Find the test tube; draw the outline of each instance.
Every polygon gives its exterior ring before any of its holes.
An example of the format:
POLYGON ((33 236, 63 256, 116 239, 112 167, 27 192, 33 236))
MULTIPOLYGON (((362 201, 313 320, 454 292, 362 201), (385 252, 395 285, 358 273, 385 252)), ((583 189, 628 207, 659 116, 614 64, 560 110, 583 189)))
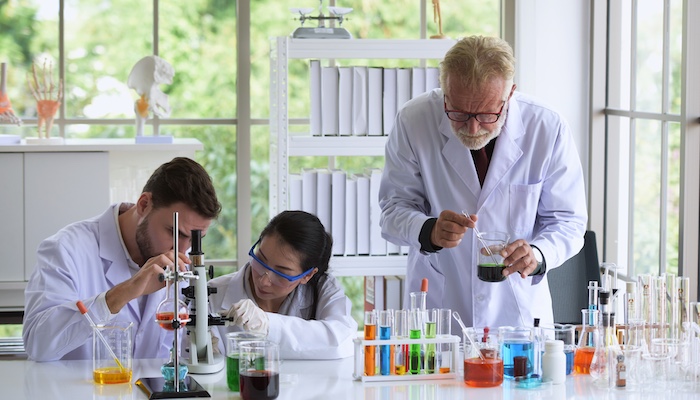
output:
MULTIPOLYGON (((376 340, 377 320, 377 316, 375 310, 365 311, 364 326, 364 340, 376 340)), ((372 345, 369 346, 365 346, 365 365, 364 374, 367 376, 374 376, 376 369, 376 346, 372 345)))
MULTIPOLYGON (((425 312, 425 339, 432 339, 436 337, 437 333, 437 309, 432 309, 425 312)), ((430 343, 426 345, 425 356, 425 369, 426 373, 431 374, 435 373, 436 369, 437 356, 435 343, 430 343)))
MULTIPOLYGON (((380 345, 380 375, 389 375, 393 374, 394 368, 394 357, 393 346, 389 345, 380 345)), ((389 340, 391 337, 391 330, 393 318, 391 310, 383 310, 379 312, 379 340, 389 340)))
MULTIPOLYGON (((420 339, 422 336, 422 317, 423 311, 419 309, 413 309, 409 311, 409 339, 420 339)), ((409 370, 411 374, 419 374, 421 369, 421 345, 412 343, 409 347, 409 370)))
MULTIPOLYGON (((452 314, 450 309, 437 309, 437 336, 443 338, 451 336, 451 324, 452 314)), ((438 367, 440 373, 448 373, 451 371, 452 351, 452 345, 448 343, 441 343, 438 354, 438 367)))
POLYGON ((679 319, 680 321, 677 284, 676 275, 669 273, 665 273, 666 287, 666 292, 665 296, 667 301, 667 305, 666 309, 667 315, 668 329, 666 333, 668 338, 675 339, 680 339, 680 330, 679 319))
POLYGON ((655 334, 654 338, 667 338, 668 323, 666 289, 666 280, 665 276, 654 277, 656 283, 654 295, 655 299, 655 320, 657 324, 654 334, 655 334))
POLYGON ((690 277, 677 277, 677 286, 678 294, 677 294, 679 306, 679 323, 681 328, 681 332, 685 337, 686 331, 686 323, 691 321, 689 312, 690 310, 690 292, 689 294, 690 286, 690 277))
MULTIPOLYGON (((395 339, 409 339, 408 320, 408 310, 396 310, 394 313, 394 325, 393 334, 395 339)), ((405 375, 407 371, 409 352, 408 344, 399 344, 395 346, 395 375, 405 375)))

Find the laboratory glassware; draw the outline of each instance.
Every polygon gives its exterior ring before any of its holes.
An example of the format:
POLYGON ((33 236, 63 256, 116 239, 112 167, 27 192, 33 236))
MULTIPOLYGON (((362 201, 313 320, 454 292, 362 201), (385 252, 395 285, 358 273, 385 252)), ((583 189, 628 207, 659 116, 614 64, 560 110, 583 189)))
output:
POLYGON ((590 374, 590 365, 595 352, 596 347, 600 341, 598 326, 598 320, 599 310, 582 309, 582 330, 579 337, 578 346, 574 355, 574 372, 581 374, 590 374))
MULTIPOLYGON (((409 339, 420 339, 423 335, 423 329, 424 311, 420 309, 411 309, 409 312, 409 339)), ((422 348, 421 344, 409 344, 409 372, 414 375, 421 373, 421 358, 422 348)))
POLYGON ((530 327, 521 327, 503 326, 498 328, 498 338, 504 366, 504 376, 508 379, 516 379, 520 380, 524 379, 531 378, 535 371, 535 356, 536 344, 535 329, 530 327))
POLYGON ((247 341, 257 341, 265 339, 266 335, 262 333, 242 331, 238 332, 230 332, 226 334, 226 368, 227 384, 230 390, 238 393, 240 389, 240 379, 239 375, 240 361, 240 344, 247 341))
MULTIPOLYGON (((179 294, 175 292, 177 285, 174 284, 171 279, 168 279, 166 283, 166 297, 158 306, 156 310, 155 319, 156 321, 163 329, 170 330, 178 329, 185 326, 186 323, 190 321, 188 308, 184 301, 179 298, 179 294), (175 303, 177 303, 177 319, 175 313, 176 306, 175 303)), ((166 275, 171 269, 170 265, 166 269, 166 275)))
POLYGON ((240 343, 239 349, 240 351, 239 372, 240 380, 240 395, 243 400, 262 400, 275 399, 278 397, 280 389, 280 368, 279 347, 277 343, 267 340, 259 341, 248 341, 240 343))
POLYGON ((132 374, 132 357, 133 353, 132 336, 132 322, 114 320, 106 323, 96 325, 93 331, 93 378, 96 383, 103 384, 107 384, 126 383, 131 382, 132 374))
MULTIPOLYGON (((365 311, 364 326, 364 340, 375 340, 377 331, 377 315, 375 310, 365 311)), ((364 374, 368 376, 374 376, 376 372, 376 346, 372 345, 365 346, 365 365, 364 374)))
MULTIPOLYGON (((379 345, 380 359, 380 371, 381 375, 392 375, 394 372, 394 350, 392 345, 379 345)), ((391 339, 391 332, 393 321, 393 315, 391 310, 381 310, 379 313, 379 340, 387 340, 391 339)))
MULTIPOLYGON (((393 334, 395 339, 409 339, 408 322, 408 310, 395 310, 394 315, 394 325, 393 334)), ((395 375, 405 375, 407 371, 409 350, 408 348, 408 344, 397 344, 395 348, 395 375)))
POLYGON ((500 354, 498 341, 495 335, 491 335, 488 327, 480 328, 475 328, 472 327, 464 329, 463 333, 466 339, 464 345, 464 381, 468 386, 477 387, 494 387, 502 384, 504 377, 504 362, 500 354))
POLYGON ((488 282, 499 282, 507 279, 503 274, 504 267, 503 258, 500 253, 508 243, 509 238, 509 234, 504 232, 484 232, 480 234, 480 239, 484 246, 479 252, 477 271, 477 275, 480 280, 488 282))
MULTIPOLYGON (((437 309, 437 337, 451 336, 451 323, 452 313, 450 309, 437 309)), ((448 344, 444 343, 439 345, 438 354, 438 369, 440 373, 449 373, 452 357, 452 346, 448 344)))

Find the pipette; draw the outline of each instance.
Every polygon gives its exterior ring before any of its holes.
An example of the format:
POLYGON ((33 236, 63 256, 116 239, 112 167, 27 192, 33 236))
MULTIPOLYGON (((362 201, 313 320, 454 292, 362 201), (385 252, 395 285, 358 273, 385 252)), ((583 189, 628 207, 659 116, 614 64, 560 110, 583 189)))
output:
POLYGON ((481 360, 485 360, 484 356, 476 344, 467 332, 467 329, 457 311, 454 311, 453 314, 454 319, 457 320, 457 321, 462 329, 464 336, 466 336, 470 343, 473 349, 477 354, 481 360))
POLYGON ((91 326, 94 332, 109 352, 111 357, 113 357, 121 371, 125 369, 112 349, 102 334, 97 327, 97 326, 87 312, 89 312, 87 308, 81 300, 77 300, 76 304, 82 315, 84 315, 91 326))
MULTIPOLYGON (((494 263, 494 264, 498 265, 499 263, 494 256, 489 247, 484 241, 478 229, 477 229, 475 225, 473 229, 478 239, 482 245, 486 250, 488 254, 492 259, 494 263)), ((469 214, 464 210, 462 210, 462 214, 468 219, 472 221, 469 214)))

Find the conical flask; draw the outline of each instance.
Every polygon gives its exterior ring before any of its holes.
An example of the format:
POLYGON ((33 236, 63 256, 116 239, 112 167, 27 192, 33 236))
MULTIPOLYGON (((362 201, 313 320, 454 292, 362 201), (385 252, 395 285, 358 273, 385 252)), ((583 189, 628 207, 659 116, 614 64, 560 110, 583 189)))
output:
POLYGON ((590 366, 590 376, 600 383, 610 385, 610 379, 611 363, 613 363, 621 352, 615 331, 615 314, 611 312, 602 312, 602 326, 598 327, 601 335, 601 340, 597 344, 590 366))
POLYGON ((574 372, 581 374, 589 374, 591 362, 595 353, 596 348, 600 341, 600 336, 598 324, 599 322, 599 310, 593 309, 582 309, 582 330, 578 342, 578 346, 575 352, 574 359, 574 372))

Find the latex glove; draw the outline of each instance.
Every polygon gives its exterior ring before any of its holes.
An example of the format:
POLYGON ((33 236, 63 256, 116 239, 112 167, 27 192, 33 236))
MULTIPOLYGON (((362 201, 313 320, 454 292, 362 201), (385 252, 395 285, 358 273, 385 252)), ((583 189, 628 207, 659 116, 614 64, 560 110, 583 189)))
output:
POLYGON ((246 331, 263 333, 267 335, 269 327, 269 319, 265 312, 254 304, 253 300, 247 299, 243 299, 231 306, 226 316, 233 319, 233 324, 241 327, 246 331))

